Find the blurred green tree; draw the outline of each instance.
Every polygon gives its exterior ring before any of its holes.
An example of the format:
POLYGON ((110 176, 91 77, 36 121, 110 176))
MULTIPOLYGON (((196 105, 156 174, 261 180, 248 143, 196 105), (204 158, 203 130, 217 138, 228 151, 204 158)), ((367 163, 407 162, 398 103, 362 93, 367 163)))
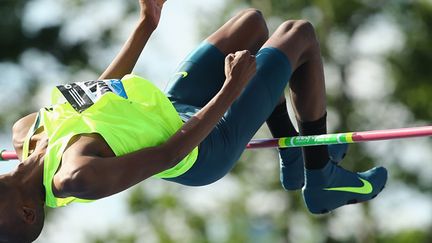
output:
MULTIPOLYGON (((73 41, 63 38, 70 22, 75 21, 71 16, 70 19, 54 14, 54 18, 40 18, 42 16, 50 16, 45 12, 50 10, 49 6, 56 7, 53 3, 49 4, 38 0, 2 0, 0 6, 0 13, 2 17, 0 24, 1 35, 0 42, 0 68, 3 74, 3 78, 0 82, 4 87, 8 87, 10 93, 0 95, 0 101, 3 105, 0 109, 0 129, 10 129, 10 125, 18 118, 38 110, 38 102, 34 102, 35 95, 41 92, 44 82, 55 82, 51 84, 59 83, 61 78, 72 77, 78 72, 89 72, 98 73, 102 71, 100 66, 91 59, 92 50, 95 46, 94 36, 101 36, 101 40, 96 42, 99 48, 106 48, 112 45, 115 26, 102 26, 92 33, 73 41), (53 77, 57 80, 43 80, 50 72, 54 73, 57 69, 61 69, 58 73, 62 73, 62 77, 53 77), (38 22, 31 17, 35 15, 44 21, 38 22), (50 64, 37 70, 36 66, 50 64), (40 61, 45 61, 50 60, 46 63, 40 61), (18 96, 20 100, 15 100, 18 96), (11 104, 10 100, 14 100, 11 104)), ((91 4, 80 1, 61 2, 60 9, 54 9, 58 12, 68 13, 73 16, 82 11, 91 4)), ((127 0, 124 6, 125 12, 129 13, 136 10, 136 2, 127 0)), ((85 33, 76 33, 80 36, 85 33)))

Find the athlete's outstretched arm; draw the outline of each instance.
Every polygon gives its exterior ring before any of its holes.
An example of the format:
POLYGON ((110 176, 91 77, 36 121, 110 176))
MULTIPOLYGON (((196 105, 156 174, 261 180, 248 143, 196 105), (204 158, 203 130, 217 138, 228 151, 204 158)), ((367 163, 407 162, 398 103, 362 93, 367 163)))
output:
POLYGON ((226 58, 226 80, 222 88, 212 100, 183 126, 165 143, 161 145, 144 149, 122 156, 105 158, 92 154, 75 157, 71 160, 63 159, 63 165, 73 165, 69 171, 61 171, 66 167, 62 166, 52 182, 55 195, 59 197, 65 197, 72 196, 84 199, 99 199, 120 192, 160 172, 173 167, 197 146, 210 132, 226 111, 240 94, 256 71, 255 59, 247 50, 230 55, 226 58))
POLYGON ((154 30, 156 29, 160 19, 162 7, 165 1, 166 0, 139 0, 141 8, 140 19, 138 24, 120 51, 112 62, 99 78, 100 79, 120 79, 127 74, 131 73, 142 51, 154 30))

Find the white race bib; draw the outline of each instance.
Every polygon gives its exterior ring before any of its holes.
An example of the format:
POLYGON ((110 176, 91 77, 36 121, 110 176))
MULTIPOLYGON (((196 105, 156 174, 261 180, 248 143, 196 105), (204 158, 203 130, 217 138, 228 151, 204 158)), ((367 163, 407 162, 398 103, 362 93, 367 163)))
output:
POLYGON ((68 84, 55 86, 61 92, 64 97, 72 106, 75 110, 81 113, 82 112, 90 107, 100 99, 104 94, 108 92, 112 92, 124 98, 128 98, 123 86, 122 82, 119 80, 100 80, 94 81, 79 82, 68 84))

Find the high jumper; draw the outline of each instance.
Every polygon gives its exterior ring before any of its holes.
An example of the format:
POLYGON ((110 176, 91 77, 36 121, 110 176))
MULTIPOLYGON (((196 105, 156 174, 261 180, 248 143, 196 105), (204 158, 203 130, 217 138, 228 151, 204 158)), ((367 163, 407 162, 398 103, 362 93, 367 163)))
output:
MULTIPOLYGON (((152 177, 189 186, 203 186, 217 181, 231 170, 257 130, 266 121, 274 137, 289 137, 298 135, 288 116, 284 94, 285 86, 289 86, 300 134, 304 136, 326 134, 326 103, 325 84, 320 50, 313 26, 305 20, 290 20, 283 22, 270 37, 263 15, 257 9, 248 9, 240 12, 202 42, 185 60, 174 75, 165 94, 144 78, 130 74, 149 38, 158 25, 164 0, 139 0, 141 11, 137 26, 115 59, 96 81, 79 82, 60 85, 54 88, 52 105, 44 108, 19 120, 13 127, 14 147, 21 163, 15 170, 0 177, 0 242, 31 242, 39 236, 44 224, 44 207, 61 207, 73 202, 88 202, 115 194, 152 177)), ((342 144, 279 149, 281 184, 287 190, 303 189, 304 202, 311 213, 325 213, 347 204, 367 201, 375 197, 384 188, 387 178, 387 170, 380 166, 361 173, 349 172, 336 164, 345 156, 347 146, 342 144)))

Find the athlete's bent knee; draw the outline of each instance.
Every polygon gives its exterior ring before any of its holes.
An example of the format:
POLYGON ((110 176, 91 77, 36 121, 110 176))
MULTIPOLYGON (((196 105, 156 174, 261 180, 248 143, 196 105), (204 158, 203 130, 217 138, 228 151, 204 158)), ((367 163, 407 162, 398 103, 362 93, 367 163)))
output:
POLYGON ((315 29, 311 23, 305 20, 288 20, 281 25, 283 31, 286 32, 290 32, 296 35, 313 40, 317 39, 316 38, 315 33, 315 29))
POLYGON ((314 44, 318 44, 317 40, 314 27, 311 23, 305 20, 288 20, 281 24, 277 31, 283 33, 279 33, 283 35, 288 34, 294 36, 299 39, 303 42, 314 44))
POLYGON ((258 20, 264 20, 262 12, 260 10, 253 8, 249 8, 242 10, 240 13, 241 16, 244 16, 250 18, 254 18, 258 20))
POLYGON ((253 27, 253 32, 258 32, 262 35, 266 36, 267 39, 269 34, 268 31, 267 25, 266 23, 263 15, 261 11, 257 9, 253 8, 249 8, 244 10, 240 13, 241 17, 244 22, 243 24, 253 27))

